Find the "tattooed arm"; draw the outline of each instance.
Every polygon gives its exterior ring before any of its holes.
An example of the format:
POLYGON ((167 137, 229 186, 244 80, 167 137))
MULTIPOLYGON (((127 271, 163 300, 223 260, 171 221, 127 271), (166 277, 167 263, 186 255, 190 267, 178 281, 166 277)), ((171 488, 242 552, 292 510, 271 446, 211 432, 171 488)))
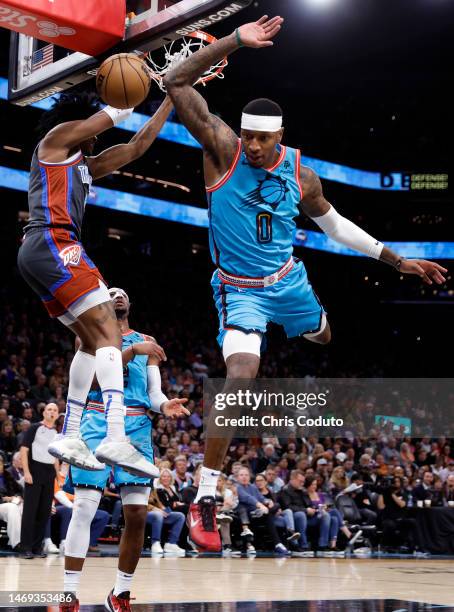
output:
POLYGON ((279 16, 270 20, 265 16, 257 22, 244 25, 234 33, 200 50, 169 72, 164 79, 164 84, 181 120, 184 124, 203 147, 210 177, 214 183, 229 168, 234 158, 238 144, 238 140, 233 130, 217 117, 209 112, 208 105, 202 96, 195 90, 193 85, 205 71, 228 55, 239 49, 242 45, 257 48, 267 47, 273 44, 271 40, 278 32, 283 21, 279 16))
POLYGON ((436 263, 417 259, 408 260, 402 257, 372 237, 354 223, 338 214, 332 205, 325 199, 320 179, 312 169, 302 166, 300 176, 303 193, 303 198, 300 206, 302 211, 316 222, 327 235, 338 242, 350 248, 386 263, 396 268, 400 273, 419 275, 425 283, 430 285, 434 280, 438 285, 446 281, 443 275, 447 270, 436 263))

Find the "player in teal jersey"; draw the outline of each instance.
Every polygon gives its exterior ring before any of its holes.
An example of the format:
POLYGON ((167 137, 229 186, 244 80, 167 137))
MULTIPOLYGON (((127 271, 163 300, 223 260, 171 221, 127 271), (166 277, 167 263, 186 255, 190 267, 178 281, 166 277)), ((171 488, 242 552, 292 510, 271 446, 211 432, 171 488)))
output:
MULTIPOLYGON (((243 109, 240 139, 220 118, 210 113, 205 100, 192 86, 208 68, 241 47, 263 48, 271 46, 283 23, 283 18, 265 16, 257 22, 243 25, 230 35, 199 51, 172 69, 163 81, 181 120, 203 147, 205 180, 207 187, 209 206, 210 247, 217 269, 213 276, 212 285, 220 320, 219 341, 227 367, 227 379, 251 379, 256 377, 260 363, 260 347, 268 322, 281 324, 289 337, 301 336, 323 345, 330 341, 331 334, 326 315, 310 285, 303 263, 293 258, 292 234, 295 227, 294 218, 301 212, 312 218, 327 235, 348 247, 392 265, 401 273, 418 275, 428 284, 444 282, 445 269, 435 263, 422 260, 407 260, 383 245, 336 211, 324 197, 320 180, 312 169, 302 166, 300 152, 283 145, 283 112, 277 104, 267 99, 254 100, 243 109)), ((206 550, 219 550, 220 542, 214 518, 215 507, 214 500, 217 478, 230 441, 227 435, 221 439, 211 436, 209 428, 199 490, 188 516, 191 536, 194 542, 206 550)), ((236 389, 227 383, 225 391, 236 389)))
MULTIPOLYGON (((152 434, 150 411, 159 412, 170 418, 190 415, 189 411, 183 406, 187 399, 169 399, 162 393, 159 365, 163 352, 153 338, 130 329, 128 320, 130 304, 127 294, 120 288, 111 288, 109 292, 123 337, 122 353, 124 370, 125 407, 126 411, 125 421, 126 435, 148 460, 153 461, 152 434)), ((151 480, 135 476, 116 465, 113 469, 114 483, 120 488, 125 522, 125 529, 121 538, 117 576, 114 588, 106 598, 105 607, 112 612, 128 612, 130 608, 130 585, 142 550, 151 480)), ((64 591, 76 594, 89 543, 90 525, 95 514, 111 471, 109 466, 103 471, 89 471, 71 466, 65 489, 75 491, 74 506, 65 544, 65 562, 64 591)), ((91 392, 81 421, 81 436, 91 451, 95 451, 105 436, 106 422, 101 391, 95 388, 91 392)), ((168 554, 181 554, 181 549, 176 544, 166 544, 164 551, 168 554)), ((77 612, 78 602, 63 605, 65 612, 77 612)))

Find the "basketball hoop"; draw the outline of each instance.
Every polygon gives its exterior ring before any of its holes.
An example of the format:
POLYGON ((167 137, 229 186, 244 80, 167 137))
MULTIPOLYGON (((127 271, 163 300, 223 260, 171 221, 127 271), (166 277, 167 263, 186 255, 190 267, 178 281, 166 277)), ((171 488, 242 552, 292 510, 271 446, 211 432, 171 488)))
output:
MULTIPOLYGON (((158 85, 162 91, 166 91, 163 80, 166 73, 196 52, 203 48, 208 44, 216 42, 217 38, 203 31, 196 31, 172 42, 159 50, 164 56, 161 60, 152 58, 151 52, 144 56, 151 69, 151 76, 158 85)), ((195 84, 204 84, 216 78, 224 79, 223 69, 228 65, 227 57, 224 57, 221 61, 209 68, 198 80, 195 84)))

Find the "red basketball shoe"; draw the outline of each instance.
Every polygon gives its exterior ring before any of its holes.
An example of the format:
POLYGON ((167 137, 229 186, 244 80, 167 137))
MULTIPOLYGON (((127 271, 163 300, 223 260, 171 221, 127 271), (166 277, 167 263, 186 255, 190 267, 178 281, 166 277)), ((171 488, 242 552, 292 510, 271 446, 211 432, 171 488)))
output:
POLYGON ((79 612, 80 605, 78 599, 75 599, 70 602, 65 602, 60 604, 59 607, 59 612, 79 612))
POLYGON ((205 496, 200 499, 198 503, 191 503, 187 518, 187 523, 189 530, 189 536, 192 541, 200 550, 200 552, 221 552, 221 540, 216 521, 216 505, 214 497, 205 496))
POLYGON ((113 595, 113 589, 107 597, 104 605, 105 609, 111 612, 133 612, 130 604, 130 592, 128 591, 123 592, 116 596, 113 595))

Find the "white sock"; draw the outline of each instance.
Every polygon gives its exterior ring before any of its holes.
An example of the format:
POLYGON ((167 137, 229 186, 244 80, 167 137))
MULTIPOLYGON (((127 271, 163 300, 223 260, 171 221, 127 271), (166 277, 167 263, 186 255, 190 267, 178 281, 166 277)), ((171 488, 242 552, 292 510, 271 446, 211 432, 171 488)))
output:
POLYGON ((67 437, 78 437, 80 430, 80 422, 90 388, 92 384, 95 373, 95 357, 78 349, 72 361, 69 374, 69 384, 66 408, 66 414, 62 430, 62 434, 67 437))
POLYGON ((99 385, 102 391, 103 398, 107 423, 107 437, 117 440, 125 437, 124 420, 124 392, 122 354, 120 350, 112 346, 100 348, 96 352, 96 374, 99 385))
POLYGON ((77 593, 79 586, 82 571, 65 570, 64 571, 64 585, 63 592, 74 593, 77 598, 77 593))
POLYGON ((116 596, 126 591, 131 591, 131 585, 134 574, 129 574, 122 571, 118 569, 116 579, 115 585, 113 591, 113 595, 116 596))
POLYGON ((198 503, 201 497, 208 496, 215 497, 216 493, 216 489, 218 478, 220 474, 220 471, 209 468, 202 466, 201 471, 200 483, 194 503, 198 503))

